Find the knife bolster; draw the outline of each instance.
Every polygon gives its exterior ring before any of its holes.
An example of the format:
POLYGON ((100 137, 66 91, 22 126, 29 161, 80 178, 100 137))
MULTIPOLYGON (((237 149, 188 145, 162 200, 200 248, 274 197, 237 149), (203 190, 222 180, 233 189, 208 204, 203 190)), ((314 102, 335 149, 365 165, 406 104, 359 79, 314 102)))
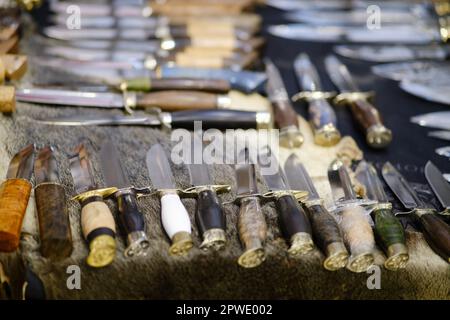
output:
POLYGON ((39 226, 41 242, 41 246, 40 250, 43 257, 56 261, 64 259, 70 256, 73 248, 70 224, 66 203, 66 197, 64 187, 60 184, 52 182, 38 184, 35 189, 35 194, 36 208, 39 220, 39 226))
POLYGON ((31 183, 25 179, 16 178, 14 179, 9 179, 3 182, 0 186, 0 252, 11 252, 18 249, 23 219, 26 211, 32 187, 31 183))

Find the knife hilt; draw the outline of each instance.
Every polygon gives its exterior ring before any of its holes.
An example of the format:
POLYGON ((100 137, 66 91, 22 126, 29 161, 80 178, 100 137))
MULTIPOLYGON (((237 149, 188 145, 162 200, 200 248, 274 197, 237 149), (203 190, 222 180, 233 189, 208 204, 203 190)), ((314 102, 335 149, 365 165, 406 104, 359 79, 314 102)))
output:
POLYGON ((216 93, 225 93, 231 90, 230 82, 220 79, 207 79, 179 78, 170 78, 152 79, 149 77, 142 77, 138 78, 126 79, 120 86, 120 90, 137 91, 145 91, 143 92, 154 90, 194 90, 211 92, 216 93))
POLYGON ((406 246, 406 242, 404 230, 402 225, 392 212, 392 205, 389 203, 376 205, 372 213, 375 224, 375 233, 379 241, 387 256, 387 258, 384 264, 385 268, 389 270, 397 270, 400 268, 404 268, 409 259, 408 250, 406 246))

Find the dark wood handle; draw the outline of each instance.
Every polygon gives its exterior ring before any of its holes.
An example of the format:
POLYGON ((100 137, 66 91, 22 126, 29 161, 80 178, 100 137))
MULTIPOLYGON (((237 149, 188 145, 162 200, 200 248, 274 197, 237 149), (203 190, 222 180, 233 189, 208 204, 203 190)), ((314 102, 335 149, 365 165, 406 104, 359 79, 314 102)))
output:
POLYGON ((41 245, 40 250, 43 257, 56 261, 64 259, 70 256, 73 248, 70 224, 66 203, 66 197, 64 188, 62 185, 54 183, 45 183, 38 185, 35 189, 35 195, 36 207, 39 220, 39 225, 41 245))
POLYGON ((211 190, 205 190, 198 193, 196 217, 199 229, 202 235, 208 230, 213 229, 219 229, 226 230, 226 221, 220 205, 219 200, 215 192, 211 190))
POLYGON ((256 114, 255 112, 251 112, 235 110, 195 110, 191 111, 182 111, 171 113, 172 123, 173 127, 184 128, 190 130, 194 129, 194 121, 202 121, 202 128, 205 129, 213 128, 220 129, 237 129, 241 128, 244 129, 257 128, 256 114))
POLYGON ((446 224, 443 220, 438 217, 432 212, 420 215, 419 219, 421 223, 423 229, 424 235, 431 248, 438 254, 448 263, 450 263, 450 226, 446 224))
POLYGON ((178 91, 159 91, 161 92, 156 92, 144 94, 138 94, 137 99, 137 107, 158 107, 164 110, 171 111, 175 111, 191 109, 212 109, 217 108, 217 95, 203 92, 185 91, 182 92, 178 91))
POLYGON ((353 115, 358 122, 362 128, 366 130, 375 125, 383 125, 381 116, 378 110, 369 102, 366 100, 360 99, 352 102, 350 105, 353 115))
POLYGON ((0 189, 0 252, 11 252, 17 249, 19 245, 20 236, 22 225, 29 199, 32 187, 29 181, 22 179, 9 179, 1 184, 0 189))
POLYGON ((294 197, 290 195, 285 195, 278 198, 275 203, 279 217, 279 221, 281 230, 286 239, 290 240, 292 237, 298 233, 306 233, 310 235, 312 234, 311 228, 309 220, 304 211, 298 204, 294 197))
POLYGON ((343 239, 340 230, 336 221, 330 214, 322 205, 318 204, 319 205, 313 205, 308 207, 309 217, 314 234, 315 239, 316 243, 323 252, 327 252, 330 245, 336 243, 343 243, 343 239))
POLYGON ((225 93, 231 90, 230 82, 220 79, 202 79, 180 78, 172 78, 170 79, 152 79, 151 84, 151 89, 154 90, 191 90, 206 91, 216 93, 225 93))
POLYGON ((275 123, 279 129, 292 126, 299 127, 298 116, 291 104, 287 101, 276 101, 272 103, 274 114, 274 119, 275 123))
POLYGON ((145 222, 143 216, 138 207, 137 202, 136 196, 133 192, 129 192, 131 193, 120 194, 116 197, 117 199, 118 208, 120 215, 120 219, 121 225, 124 231, 128 235, 137 231, 145 231, 145 222))

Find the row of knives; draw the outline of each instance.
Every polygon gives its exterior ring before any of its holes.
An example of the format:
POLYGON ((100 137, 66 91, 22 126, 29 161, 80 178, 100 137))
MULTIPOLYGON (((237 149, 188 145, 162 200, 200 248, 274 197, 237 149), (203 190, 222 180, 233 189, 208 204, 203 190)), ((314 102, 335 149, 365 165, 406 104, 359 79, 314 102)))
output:
MULTIPOLYGON (((288 245, 288 253, 292 256, 307 254, 317 245, 325 255, 323 266, 330 271, 345 267, 354 272, 365 272, 375 261, 376 241, 387 257, 384 264, 389 271, 405 267, 409 257, 403 226, 393 213, 391 205, 375 167, 363 160, 359 163, 354 172, 357 181, 364 186, 363 196, 357 194, 347 166, 337 159, 328 167, 328 177, 335 204, 326 209, 323 198, 318 193, 310 176, 298 157, 292 153, 281 168, 268 145, 258 151, 256 164, 252 160, 248 149, 241 150, 239 163, 234 166, 237 186, 234 200, 226 205, 239 205, 238 226, 239 235, 244 251, 238 260, 239 265, 248 268, 259 266, 265 259, 264 243, 267 237, 267 227, 261 206, 272 201, 278 214, 279 228, 288 245), (275 164, 276 171, 259 171, 266 185, 267 192, 259 191, 257 180, 258 168, 275 164)), ((79 144, 68 158, 75 191, 72 200, 79 202, 81 207, 81 230, 90 250, 86 263, 92 267, 103 267, 112 263, 116 254, 116 222, 105 199, 114 199, 117 206, 119 224, 127 243, 124 254, 128 257, 145 255, 150 246, 145 216, 153 212, 141 212, 138 199, 143 196, 156 196, 160 198, 161 221, 164 230, 171 242, 169 253, 176 256, 186 254, 193 246, 191 219, 179 196, 198 199, 195 217, 202 241, 200 248, 207 250, 220 250, 227 244, 225 215, 218 194, 231 191, 231 185, 214 183, 206 164, 187 164, 191 187, 184 189, 179 188, 174 181, 170 162, 163 147, 159 144, 152 145, 146 153, 146 163, 152 186, 136 187, 132 185, 124 169, 118 150, 109 139, 101 144, 99 155, 105 186, 98 185, 94 179, 90 154, 84 144, 79 144)), ((6 179, 0 187, 0 251, 11 252, 18 248, 22 224, 32 189, 31 178, 34 171, 35 179, 35 199, 40 232, 41 254, 46 258, 57 260, 68 258, 72 251, 72 238, 65 189, 60 183, 57 161, 52 147, 46 146, 37 150, 35 145, 29 145, 14 156, 10 163, 6 179)), ((425 168, 426 177, 445 210, 439 213, 434 207, 422 201, 406 180, 391 163, 386 163, 381 170, 383 178, 411 216, 420 226, 430 247, 446 261, 450 263, 450 227, 444 220, 450 213, 450 186, 430 161, 425 168)))

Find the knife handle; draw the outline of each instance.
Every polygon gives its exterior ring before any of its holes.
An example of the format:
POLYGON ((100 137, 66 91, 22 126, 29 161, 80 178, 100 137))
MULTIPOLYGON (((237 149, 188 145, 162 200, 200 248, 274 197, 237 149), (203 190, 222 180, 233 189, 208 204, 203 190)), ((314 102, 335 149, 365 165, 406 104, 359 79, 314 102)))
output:
POLYGON ((369 101, 362 99, 356 99, 350 103, 351 110, 353 115, 362 128, 365 130, 366 140, 369 145, 374 148, 383 148, 389 145, 392 140, 392 132, 387 128, 383 125, 381 116, 378 110, 369 101))
POLYGON ((231 90, 230 84, 227 80, 219 79, 210 79, 178 78, 163 78, 151 79, 147 77, 131 78, 123 82, 127 90, 132 91, 171 90, 190 90, 205 91, 215 93, 225 93, 231 90))
POLYGON ((19 39, 17 35, 14 36, 4 41, 0 41, 0 54, 13 53, 17 53, 18 49, 18 45, 19 39))
POLYGON ((245 268, 251 268, 259 266, 265 259, 265 251, 263 245, 267 236, 267 226, 261 207, 260 202, 258 197, 248 197, 242 199, 240 203, 240 207, 238 223, 238 228, 240 240, 244 247, 244 251, 238 259, 238 264, 245 268))
POLYGON ((190 109, 214 109, 218 107, 218 95, 204 92, 166 90, 168 91, 163 91, 148 93, 141 93, 137 94, 137 100, 136 105, 143 108, 148 107, 158 107, 166 111, 176 111, 190 109))
POLYGON ((35 187, 35 196, 36 208, 39 220, 39 225, 41 245, 40 250, 43 257, 57 261, 70 257, 73 249, 72 238, 69 218, 66 203, 66 194, 63 186, 57 183, 42 183, 35 187))
POLYGON ((5 75, 6 79, 13 80, 17 80, 21 78, 25 73, 27 69, 27 56, 23 55, 7 54, 3 54, 5 55, 0 55, 0 59, 3 64, 5 68, 5 75))
POLYGON ((136 193, 132 190, 120 190, 116 193, 116 197, 118 206, 118 210, 120 214, 120 222, 127 236, 127 247, 124 254, 128 257, 130 257, 137 255, 144 255, 149 246, 149 242, 145 230, 145 223, 144 218, 137 205, 136 193))
POLYGON ((403 227, 398 219, 393 214, 391 208, 375 208, 372 214, 375 222, 375 232, 377 237, 381 243, 381 247, 384 249, 387 256, 384 266, 389 270, 396 270, 400 268, 404 268, 409 258, 408 250, 406 246, 406 241, 403 227))
POLYGON ((170 254, 175 255, 182 255, 187 253, 192 248, 193 244, 191 233, 191 222, 188 213, 177 193, 164 193, 161 197, 161 214, 162 224, 164 229, 171 240, 172 244, 169 250, 170 254))
POLYGON ((336 221, 324 207, 322 204, 315 204, 307 207, 315 240, 319 247, 326 256, 323 265, 326 270, 334 271, 345 267, 348 261, 349 254, 346 248, 338 225, 336 221))
POLYGON ((115 238, 116 230, 115 221, 109 208, 103 201, 101 196, 94 196, 84 200, 81 204, 81 222, 82 232, 89 245, 90 252, 86 260, 87 264, 92 267, 100 268, 109 265, 114 260, 116 253, 116 242, 115 238))
POLYGON ((350 270, 354 272, 365 272, 374 262, 374 257, 373 252, 375 248, 375 242, 374 235, 363 208, 359 206, 346 207, 342 212, 340 225, 345 242, 351 253, 347 267, 350 270))
POLYGON ((450 263, 450 226, 437 216, 435 214, 435 210, 422 210, 418 209, 414 212, 418 215, 423 231, 424 235, 430 247, 448 263, 450 263))
POLYGON ((335 112, 328 102, 324 99, 314 99, 309 102, 308 115, 309 113, 309 120, 313 129, 314 135, 314 141, 317 145, 326 146, 331 146, 335 145, 340 141, 341 137, 340 133, 336 125, 337 121, 335 112))
POLYGON ((291 255, 305 254, 313 249, 312 233, 309 220, 306 214, 292 195, 283 195, 277 199, 275 203, 279 216, 280 228, 283 234, 290 242, 290 247, 288 251, 291 255))
POLYGON ((28 180, 16 178, 17 179, 9 179, 3 182, 0 186, 0 252, 11 252, 17 249, 19 245, 20 235, 23 221, 27 207, 31 192, 32 186, 28 180))
POLYGON ((254 112, 235 110, 193 110, 189 111, 181 111, 172 113, 170 122, 173 127, 186 129, 190 130, 194 129, 194 121, 200 121, 203 129, 215 128, 218 129, 238 129, 240 128, 245 129, 267 127, 270 122, 270 114, 263 112, 254 112))
POLYGON ((298 116, 291 104, 287 101, 282 100, 272 102, 273 109, 274 115, 274 121, 276 125, 280 130, 280 146, 288 148, 297 148, 301 146, 304 140, 302 135, 299 130, 298 116))
POLYGON ((199 248, 206 249, 213 248, 217 250, 223 248, 226 242, 226 237, 225 233, 226 227, 226 222, 217 194, 212 190, 209 189, 198 192, 196 218, 200 232, 202 235, 203 241, 199 248))

